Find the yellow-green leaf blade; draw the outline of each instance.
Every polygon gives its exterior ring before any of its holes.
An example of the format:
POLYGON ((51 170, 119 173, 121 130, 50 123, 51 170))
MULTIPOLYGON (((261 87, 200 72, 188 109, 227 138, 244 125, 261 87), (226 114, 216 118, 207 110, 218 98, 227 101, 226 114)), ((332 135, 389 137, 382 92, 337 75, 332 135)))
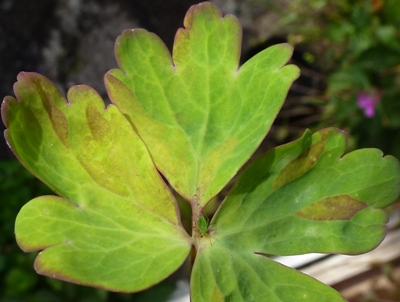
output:
POLYGON ((111 99, 128 118, 148 147, 158 168, 166 177, 175 189, 188 199, 203 206, 223 188, 255 150, 267 133, 282 104, 289 87, 298 74, 298 69, 293 66, 284 66, 291 56, 292 48, 288 45, 278 45, 266 50, 252 59, 239 69, 238 65, 240 51, 241 29, 236 19, 230 15, 223 17, 216 7, 209 3, 203 3, 190 8, 184 22, 185 27, 177 31, 172 57, 162 42, 154 35, 142 30, 125 31, 119 38, 116 44, 116 54, 121 70, 112 70, 106 76, 106 84, 111 99))
POLYGON ((142 209, 133 207, 131 202, 121 199, 115 199, 107 205, 83 208, 76 205, 67 200, 54 196, 43 196, 31 201, 21 209, 16 222, 16 235, 18 244, 26 251, 42 250, 35 261, 35 268, 38 273, 66 281, 117 291, 131 292, 144 289, 163 279, 177 269, 188 255, 188 244, 177 235, 176 227, 170 224, 159 224, 157 216, 152 216, 146 213, 142 209))
POLYGON ((76 86, 70 89, 67 102, 53 84, 44 77, 34 73, 21 73, 15 86, 16 99, 7 96, 2 107, 2 115, 7 128, 6 135, 8 142, 22 163, 32 172, 62 197, 44 197, 31 201, 21 210, 16 223, 16 235, 21 248, 27 251, 44 249, 35 264, 41 273, 78 283, 91 285, 119 291, 136 291, 146 288, 168 276, 185 260, 190 248, 190 239, 181 225, 175 200, 155 168, 146 148, 129 123, 114 106, 104 107, 104 103, 94 90, 86 86, 76 86), (145 272, 149 272, 145 278, 134 278, 145 272), (166 254, 159 252, 167 247, 166 254))
POLYGON ((345 139, 342 133, 335 129, 324 129, 312 135, 307 131, 300 140, 273 149, 249 167, 239 180, 210 225, 210 233, 216 240, 223 241, 225 246, 234 249, 273 255, 293 255, 314 252, 356 254, 366 252, 376 247, 384 239, 386 228, 387 216, 381 209, 396 200, 399 195, 400 168, 397 160, 391 156, 382 157, 382 153, 375 149, 365 149, 354 151, 343 156, 345 148, 345 139))

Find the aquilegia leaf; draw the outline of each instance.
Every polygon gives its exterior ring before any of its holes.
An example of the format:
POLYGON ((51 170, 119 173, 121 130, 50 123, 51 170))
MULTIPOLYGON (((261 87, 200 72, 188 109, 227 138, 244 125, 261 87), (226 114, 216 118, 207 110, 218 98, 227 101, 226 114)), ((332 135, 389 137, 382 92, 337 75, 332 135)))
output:
POLYGON ((68 103, 53 84, 43 76, 33 73, 20 73, 14 88, 17 99, 7 96, 2 107, 2 115, 7 128, 6 137, 9 144, 22 163, 34 174, 61 196, 43 196, 32 200, 21 209, 16 222, 16 235, 18 243, 24 251, 44 250, 36 258, 35 267, 39 273, 64 280, 119 291, 137 291, 148 287, 168 276, 180 266, 190 252, 191 240, 181 226, 176 203, 171 193, 161 179, 143 143, 116 107, 112 105, 105 109, 103 101, 94 90, 87 86, 75 86, 68 91, 68 103))
POLYGON ((125 31, 117 40, 115 50, 120 69, 112 70, 104 76, 108 92, 113 104, 106 108, 98 94, 88 86, 76 86, 69 89, 67 101, 49 80, 37 73, 20 73, 14 88, 16 97, 6 97, 2 106, 2 117, 7 128, 5 137, 21 163, 60 196, 42 196, 29 201, 18 214, 15 230, 18 243, 24 251, 41 251, 34 264, 39 273, 77 283, 116 291, 131 292, 142 290, 164 279, 181 265, 191 250, 194 262, 191 278, 191 298, 193 302, 237 301, 241 302, 344 301, 338 292, 314 279, 273 261, 270 255, 292 255, 312 252, 356 254, 366 252, 377 246, 384 237, 387 217, 381 209, 394 201, 399 195, 400 166, 397 160, 374 149, 364 149, 345 154, 345 138, 338 129, 324 129, 312 135, 309 130, 297 141, 273 149, 249 166, 241 176, 209 224, 203 208, 230 180, 263 140, 280 108, 291 84, 299 74, 298 68, 287 64, 293 49, 287 44, 271 46, 238 68, 241 28, 234 16, 223 16, 212 3, 202 3, 191 8, 186 15, 183 28, 177 31, 172 57, 158 36, 141 29, 125 31), (173 188, 191 203, 193 234, 189 236, 182 227, 176 201, 158 172, 162 173, 173 188))
POLYGON ((185 28, 178 30, 175 40, 172 58, 166 47, 158 37, 142 29, 125 31, 117 40, 115 51, 121 70, 112 70, 106 76, 106 84, 111 99, 128 118, 148 147, 158 168, 181 195, 202 207, 223 188, 255 150, 267 133, 283 102, 290 85, 299 74, 298 68, 293 65, 282 67, 291 57, 292 49, 289 45, 276 45, 262 52, 247 62, 239 70, 238 65, 240 52, 241 32, 240 25, 235 17, 228 15, 223 18, 217 7, 210 3, 204 3, 191 7, 184 20, 185 28))
POLYGON ((387 217, 382 208, 392 203, 399 196, 400 178, 400 165, 394 157, 382 157, 382 153, 376 149, 365 149, 354 151, 343 156, 345 145, 344 135, 336 129, 324 129, 312 135, 308 131, 298 140, 271 150, 262 157, 250 165, 240 178, 214 217, 209 228, 209 234, 202 238, 194 268, 192 280, 193 302, 206 301, 215 295, 221 296, 221 301, 342 301, 341 297, 330 288, 300 273, 295 273, 265 257, 269 255, 293 255, 313 252, 357 254, 366 252, 376 247, 384 238, 386 227, 387 217), (205 280, 204 275, 214 276, 205 280))

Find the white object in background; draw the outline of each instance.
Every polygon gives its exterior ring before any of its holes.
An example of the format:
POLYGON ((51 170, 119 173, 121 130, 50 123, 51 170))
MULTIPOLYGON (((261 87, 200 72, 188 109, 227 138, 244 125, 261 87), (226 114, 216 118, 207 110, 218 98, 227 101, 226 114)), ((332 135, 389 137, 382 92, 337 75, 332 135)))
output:
POLYGON ((282 264, 289 267, 296 268, 301 267, 310 263, 318 260, 324 257, 326 257, 326 254, 312 253, 308 254, 307 254, 292 256, 285 256, 273 258, 273 260, 282 264))
POLYGON ((168 302, 190 302, 190 285, 188 281, 182 280, 178 280, 176 284, 177 284, 177 288, 171 295, 168 300, 168 302))

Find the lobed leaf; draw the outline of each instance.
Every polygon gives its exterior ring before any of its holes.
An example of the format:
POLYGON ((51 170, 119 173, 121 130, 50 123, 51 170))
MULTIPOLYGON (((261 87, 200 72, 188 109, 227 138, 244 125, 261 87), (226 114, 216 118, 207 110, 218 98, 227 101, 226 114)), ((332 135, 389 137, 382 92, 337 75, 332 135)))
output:
POLYGON ((144 144, 115 106, 111 105, 105 109, 103 101, 94 90, 87 86, 75 86, 68 91, 68 103, 55 86, 43 76, 33 73, 20 73, 14 87, 16 98, 6 97, 2 106, 2 115, 7 128, 5 135, 9 144, 21 162, 34 174, 61 196, 42 196, 31 201, 23 207, 17 218, 15 230, 18 243, 24 251, 44 250, 36 257, 35 266, 39 273, 64 280, 104 288, 110 290, 131 292, 144 289, 165 278, 180 266, 190 252, 191 240, 181 226, 176 202, 155 168, 144 144))
POLYGON ((297 141, 273 149, 251 165, 240 178, 209 225, 201 210, 226 184, 255 150, 267 133, 293 80, 298 76, 298 68, 287 64, 292 52, 291 46, 284 44, 270 47, 239 67, 241 28, 234 16, 223 16, 211 2, 191 7, 185 18, 184 27, 177 31, 172 56, 158 37, 142 29, 126 31, 118 38, 115 49, 120 69, 111 70, 105 77, 107 89, 114 104, 105 108, 102 99, 89 86, 75 86, 68 91, 68 102, 48 79, 35 73, 21 73, 14 87, 16 98, 6 97, 2 107, 2 118, 8 129, 5 134, 7 141, 22 163, 60 196, 40 196, 24 206, 18 216, 15 229, 18 243, 24 251, 41 251, 34 263, 39 273, 69 281, 116 291, 132 292, 144 289, 168 276, 183 263, 193 243, 198 249, 191 277, 192 301, 344 301, 336 291, 309 277, 274 262, 266 255, 292 255, 312 252, 358 254, 373 249, 384 238, 387 218, 382 209, 399 196, 400 167, 398 161, 374 149, 358 150, 345 155, 345 138, 337 129, 326 129, 313 134, 308 131, 297 141), (176 190, 192 203, 193 209, 193 240, 182 228, 176 201, 157 171, 156 166, 176 190))
POLYGON ((192 7, 185 16, 184 25, 176 34, 172 57, 163 43, 157 36, 141 29, 125 31, 117 40, 115 50, 120 69, 111 70, 104 79, 111 99, 128 119, 148 147, 157 167, 166 177, 172 186, 184 197, 202 207, 223 188, 255 150, 265 136, 283 103, 286 94, 291 84, 299 73, 298 68, 292 65, 283 67, 291 57, 292 47, 286 44, 273 46, 262 52, 247 62, 239 69, 238 65, 240 53, 241 29, 237 19, 230 15, 223 17, 216 6, 206 2, 192 7))
POLYGON ((312 135, 309 130, 297 141, 275 148, 250 165, 240 178, 214 217, 209 228, 209 233, 201 238, 197 256, 192 275, 192 301, 344 301, 340 294, 331 288, 307 276, 281 265, 266 257, 268 255, 293 255, 313 252, 354 254, 366 252, 377 246, 384 237, 387 218, 382 208, 393 202, 399 195, 400 166, 396 159, 390 156, 382 157, 380 150, 370 149, 358 150, 342 156, 346 146, 344 135, 336 129, 324 129, 312 135))
POLYGON ((364 253, 376 247, 384 238, 387 219, 385 212, 379 209, 392 203, 399 195, 400 166, 397 160, 390 156, 382 157, 381 151, 374 149, 362 149, 343 155, 345 148, 345 139, 343 133, 331 128, 319 131, 312 135, 308 131, 297 141, 273 149, 251 165, 241 177, 215 216, 210 226, 210 234, 227 248, 272 255, 293 255, 313 252, 355 254, 364 253))

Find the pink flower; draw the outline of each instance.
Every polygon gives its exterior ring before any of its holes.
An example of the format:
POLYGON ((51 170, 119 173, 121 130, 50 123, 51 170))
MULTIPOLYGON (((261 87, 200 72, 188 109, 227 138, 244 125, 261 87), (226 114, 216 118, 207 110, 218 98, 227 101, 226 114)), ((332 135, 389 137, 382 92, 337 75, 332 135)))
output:
POLYGON ((377 102, 378 102, 380 98, 378 94, 371 96, 364 92, 360 92, 358 95, 357 99, 357 103, 358 107, 364 110, 364 113, 366 117, 371 118, 375 115, 375 106, 377 102))

